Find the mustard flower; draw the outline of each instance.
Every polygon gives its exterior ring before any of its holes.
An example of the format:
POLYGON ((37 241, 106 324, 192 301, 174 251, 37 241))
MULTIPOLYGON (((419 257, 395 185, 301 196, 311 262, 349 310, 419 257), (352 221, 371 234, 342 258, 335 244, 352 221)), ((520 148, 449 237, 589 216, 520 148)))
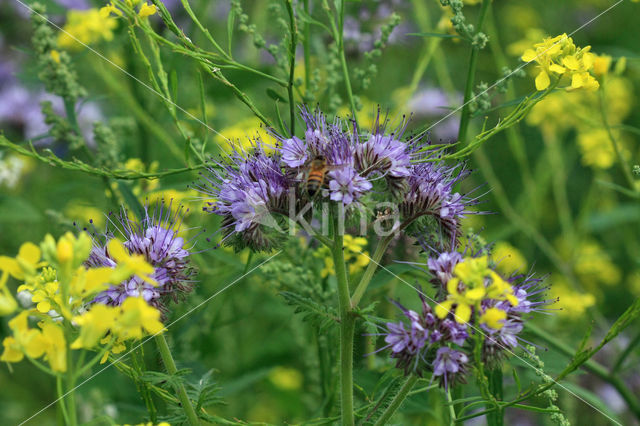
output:
POLYGON ((58 45, 63 48, 77 50, 83 48, 82 44, 88 45, 96 43, 100 41, 111 41, 113 38, 113 31, 117 26, 117 21, 107 13, 97 9, 94 8, 86 10, 70 10, 67 14, 67 21, 58 37, 58 45))
POLYGON ((454 318, 459 323, 464 324, 470 321, 473 309, 480 310, 482 301, 486 299, 505 300, 515 307, 519 303, 510 284, 491 269, 488 264, 488 255, 475 258, 468 258, 455 265, 452 278, 447 283, 448 298, 436 306, 435 313, 440 318, 445 318, 455 305, 454 318))
POLYGON ((525 50, 521 58, 526 63, 535 61, 538 65, 538 73, 535 79, 536 89, 540 91, 549 88, 551 81, 551 76, 566 77, 572 80, 567 90, 583 89, 594 90, 599 87, 599 83, 588 71, 593 71, 595 56, 590 50, 590 45, 583 48, 576 47, 572 39, 565 34, 550 38, 545 38, 542 42, 534 44, 534 48, 525 50))

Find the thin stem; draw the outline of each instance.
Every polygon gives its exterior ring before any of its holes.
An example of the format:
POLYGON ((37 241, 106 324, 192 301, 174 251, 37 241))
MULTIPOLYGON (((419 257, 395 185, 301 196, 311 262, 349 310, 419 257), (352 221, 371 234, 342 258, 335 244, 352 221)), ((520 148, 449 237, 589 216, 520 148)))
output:
POLYGON ((559 140, 556 136, 554 132, 543 130, 542 135, 548 154, 548 160, 554 172, 555 177, 552 181, 552 187, 562 232, 573 247, 575 240, 574 226, 567 194, 566 186, 567 178, 566 180, 565 166, 563 163, 563 155, 559 140))
POLYGON ((77 416, 76 409, 74 387, 75 389, 75 381, 74 366, 72 352, 70 346, 70 341, 71 340, 67 339, 67 368, 65 386, 66 384, 65 393, 66 397, 65 397, 67 404, 69 425, 74 426, 77 424, 77 416))
MULTIPOLYGON (((311 53, 310 49, 311 25, 308 21, 304 21, 303 34, 304 38, 303 43, 304 63, 305 73, 305 97, 308 91, 311 78, 311 53)), ((304 0, 303 4, 306 15, 310 15, 309 0, 304 0)))
POLYGON ((292 0, 285 0, 287 10, 290 22, 290 49, 289 53, 290 59, 290 63, 289 78, 287 88, 289 100, 290 120, 290 134, 293 138, 295 134, 295 115, 294 92, 294 75, 296 59, 297 33, 297 27, 292 5, 292 0))
POLYGON ((352 308, 355 308, 365 293, 368 286, 388 246, 395 236, 394 234, 390 234, 379 241, 375 251, 364 273, 351 298, 351 304, 352 308))
POLYGON ((340 1, 340 8, 338 11, 338 26, 331 15, 330 9, 326 0, 323 1, 325 10, 329 16, 332 28, 333 36, 337 43, 340 56, 341 67, 343 72, 343 76, 346 90, 352 112, 353 119, 357 121, 356 113, 357 111, 351 85, 345 53, 344 44, 344 33, 343 29, 345 9, 345 0, 340 1))
MULTIPOLYGON (((503 396, 503 380, 501 366, 499 366, 489 371, 489 388, 493 396, 498 400, 502 400, 503 396)), ((504 409, 499 408, 486 417, 490 426, 504 426, 504 409)))
POLYGON ((382 425, 387 424, 388 421, 402 404, 414 386, 418 379, 418 376, 411 374, 406 380, 398 392, 389 405, 375 423, 375 425, 382 425))
POLYGON ((448 405, 450 417, 450 424, 453 425, 455 424, 456 420, 455 404, 453 404, 453 401, 451 395, 451 388, 449 387, 446 392, 446 394, 448 405))
POLYGON ((616 361, 611 371, 611 375, 617 373, 622 367, 626 358, 630 355, 633 350, 640 342, 640 331, 620 355, 616 361))
MULTIPOLYGON (((589 359, 582 364, 583 368, 592 373, 601 379, 610 384, 614 387, 625 401, 630 409, 638 419, 640 417, 640 402, 634 394, 628 388, 621 379, 612 373, 608 372, 606 368, 593 359, 589 359)), ((552 347, 569 357, 575 356, 575 351, 560 340, 546 333, 529 322, 526 325, 526 329, 538 337, 544 340, 552 347)))
MULTIPOLYGON (((473 45, 471 52, 467 76, 464 93, 464 98, 458 137, 458 141, 464 144, 466 140, 467 132, 470 119, 470 109, 469 105, 473 92, 479 49, 479 48, 473 45)), ((482 31, 483 24, 490 4, 490 0, 483 0, 482 3, 477 25, 477 32, 482 31)))
POLYGON ((617 141, 613 133, 609 124, 606 109, 605 91, 606 85, 606 81, 603 81, 602 87, 599 91, 599 98, 600 110, 603 124, 606 130, 615 152, 617 159, 629 186, 632 191, 636 192, 635 181, 630 168, 624 159, 617 141))
POLYGON ((65 394, 62 383, 62 376, 57 374, 56 379, 56 386, 58 397, 58 402, 59 402, 63 417, 66 425, 71 424, 70 418, 67 410, 65 398, 64 399, 65 394))
POLYGON ((338 292, 340 319, 340 359, 341 397, 341 406, 342 424, 348 426, 354 425, 353 400, 353 355, 355 319, 351 313, 349 287, 344 257, 343 246, 343 238, 342 231, 339 227, 339 222, 338 215, 334 215, 334 241, 332 252, 338 285, 338 292))
MULTIPOLYGON (((186 390, 183 384, 179 382, 176 382, 175 389, 181 402, 182 409, 183 409, 187 418, 188 422, 191 426, 195 426, 200 424, 196 413, 187 394, 186 390)), ((167 371, 171 375, 175 375, 177 372, 177 368, 166 340, 164 334, 159 334, 154 337, 160 354, 167 371)))

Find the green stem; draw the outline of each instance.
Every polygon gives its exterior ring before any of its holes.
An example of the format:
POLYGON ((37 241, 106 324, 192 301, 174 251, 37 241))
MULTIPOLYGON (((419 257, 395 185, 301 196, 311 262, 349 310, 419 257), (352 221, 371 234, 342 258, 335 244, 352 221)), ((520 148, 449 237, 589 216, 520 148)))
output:
POLYGON ((67 339, 67 368, 65 386, 66 384, 65 392, 67 405, 69 425, 74 426, 77 424, 77 417, 74 387, 75 389, 75 381, 74 366, 72 352, 70 346, 70 341, 71 340, 67 339))
POLYGON ((418 379, 418 376, 411 374, 406 380, 398 392, 389 405, 375 423, 375 425, 382 425, 387 424, 388 421, 402 404, 414 386, 418 379))
POLYGON ((633 350, 640 342, 640 331, 620 355, 616 361, 611 371, 611 374, 615 374, 621 369, 626 358, 630 355, 633 350))
POLYGON ((543 129, 542 135, 548 154, 548 161, 554 171, 555 178, 552 181, 552 187, 563 236, 569 241, 571 247, 575 246, 574 226, 567 194, 565 166, 562 161, 564 157, 560 146, 560 142, 554 132, 544 131, 543 129))
POLYGON ((290 49, 289 53, 290 59, 290 63, 289 78, 287 88, 289 100, 290 120, 290 134, 293 138, 295 134, 295 114, 294 91, 294 75, 296 59, 297 33, 297 27, 292 5, 292 0, 285 0, 290 22, 290 49))
POLYGON ((340 364, 341 392, 341 406, 342 424, 348 426, 354 425, 353 400, 353 355, 354 339, 355 319, 351 313, 349 287, 343 249, 343 239, 342 230, 339 226, 339 221, 337 215, 334 215, 334 236, 332 252, 338 285, 338 292, 340 319, 340 364))
POLYGON ((451 387, 449 387, 446 392, 446 394, 448 405, 450 417, 450 425, 454 425, 456 421, 456 412, 451 395, 451 387))
MULTIPOLYGON (((479 51, 478 47, 473 46, 471 52, 467 76, 464 93, 464 99, 459 130, 458 139, 460 143, 464 144, 466 140, 467 132, 470 119, 470 111, 469 104, 472 98, 479 51)), ((482 31, 483 24, 490 4, 490 0, 483 0, 482 3, 478 20, 476 32, 482 31)))
MULTIPOLYGON (((183 409, 187 418, 188 422, 191 426, 196 426, 200 424, 196 413, 190 401, 185 388, 183 384, 178 382, 175 386, 175 389, 181 402, 182 409, 183 409)), ((155 336, 156 343, 160 354, 167 371, 171 375, 175 375, 177 372, 177 368, 166 340, 164 334, 159 334, 155 336)))
MULTIPOLYGON (((503 382, 502 371, 500 366, 499 366, 489 371, 489 389, 494 397, 499 400, 502 400, 503 396, 503 382)), ((492 426, 504 426, 504 409, 499 408, 487 416, 488 425, 492 426)))
POLYGON ((56 387, 58 396, 58 400, 63 417, 67 425, 71 424, 69 416, 66 405, 65 396, 64 398, 65 393, 63 389, 62 380, 62 376, 57 374, 56 381, 56 387))
POLYGON ((608 119, 606 109, 606 102, 605 95, 606 81, 603 81, 602 87, 599 91, 599 98, 600 110, 603 124, 606 130, 615 152, 617 160, 621 168, 629 186, 632 191, 636 191, 635 181, 631 172, 631 169, 623 158, 621 150, 608 122, 608 119))
POLYGON ((343 27, 344 23, 345 5, 346 0, 340 0, 340 7, 338 11, 338 26, 331 15, 330 9, 326 0, 322 2, 329 18, 332 28, 333 36, 338 45, 338 48, 345 86, 350 105, 352 111, 353 119, 357 121, 356 114, 357 111, 351 85, 345 53, 344 44, 344 34, 343 27))
MULTIPOLYGON (((304 59, 305 75, 305 98, 308 91, 311 78, 311 49, 310 51, 311 24, 307 21, 304 22, 303 33, 304 37, 303 46, 304 59)), ((304 0, 303 3, 304 9, 308 16, 310 13, 309 0, 304 0)))
MULTIPOLYGON (((592 359, 589 359, 581 365, 588 371, 614 387, 625 401, 632 412, 640 419, 640 402, 634 394, 628 388, 619 377, 610 372, 603 366, 592 359)), ((529 322, 526 325, 526 329, 549 344, 553 348, 569 357, 576 355, 574 350, 560 340, 550 335, 529 322)))
POLYGON ((396 234, 390 234, 379 241, 375 251, 364 273, 351 298, 351 304, 352 308, 356 307, 365 293, 368 286, 388 246, 396 234))

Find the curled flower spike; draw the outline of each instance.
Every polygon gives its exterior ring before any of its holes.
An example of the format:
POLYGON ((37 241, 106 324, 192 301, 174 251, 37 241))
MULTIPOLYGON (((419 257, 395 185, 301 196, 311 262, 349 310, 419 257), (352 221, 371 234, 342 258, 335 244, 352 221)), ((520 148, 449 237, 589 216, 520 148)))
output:
POLYGON ((228 161, 213 163, 206 173, 202 173, 196 188, 213 199, 204 210, 222 216, 222 243, 238 248, 249 247, 255 250, 269 250, 279 243, 289 224, 314 215, 311 206, 315 200, 330 201, 343 206, 347 215, 376 209, 371 205, 381 201, 398 206, 398 229, 413 228, 409 232, 417 234, 433 231, 455 245, 457 231, 461 218, 470 213, 469 207, 477 202, 453 191, 453 186, 468 174, 463 167, 445 167, 427 161, 433 153, 428 149, 429 141, 420 137, 405 137, 407 122, 404 118, 399 127, 387 132, 388 120, 377 118, 370 134, 360 135, 355 124, 335 119, 331 124, 320 111, 311 112, 302 107, 301 115, 306 127, 303 137, 283 137, 268 129, 276 142, 275 147, 269 147, 257 137, 250 146, 237 144, 228 161))
POLYGON ((86 264, 91 267, 112 267, 118 264, 124 265, 123 276, 133 276, 101 292, 95 297, 94 302, 115 306, 121 305, 128 297, 141 297, 152 306, 166 310, 166 303, 169 299, 177 301, 185 294, 191 290, 195 271, 190 265, 188 243, 180 234, 182 219, 182 206, 174 211, 172 203, 166 204, 161 201, 151 213, 146 206, 142 221, 131 220, 125 210, 116 218, 110 215, 113 228, 105 234, 103 244, 96 239, 86 264), (123 237, 122 244, 114 236, 115 231, 123 237))

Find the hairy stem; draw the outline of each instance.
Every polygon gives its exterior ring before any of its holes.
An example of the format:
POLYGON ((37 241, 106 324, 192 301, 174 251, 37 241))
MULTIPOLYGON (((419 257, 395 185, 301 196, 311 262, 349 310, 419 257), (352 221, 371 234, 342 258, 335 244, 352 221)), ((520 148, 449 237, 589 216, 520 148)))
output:
MULTIPOLYGON (((155 338, 158 349, 166 369, 170 375, 175 375, 177 372, 177 368, 166 340, 164 334, 157 334, 155 338)), ((177 393, 189 424, 192 426, 196 426, 200 424, 196 413, 190 401, 185 388, 181 382, 175 385, 176 394, 177 393)))
POLYGON ((398 392, 389 405, 384 411, 380 417, 376 421, 375 425, 382 425, 387 424, 388 421, 402 404, 414 386, 418 379, 418 376, 412 374, 408 377, 406 379, 404 383, 398 392))
POLYGON ((342 231, 338 225, 338 215, 334 219, 334 236, 332 252, 338 285, 338 292, 340 319, 340 367, 341 389, 341 406, 342 424, 347 426, 354 425, 353 402, 353 355, 355 319, 351 313, 349 287, 343 249, 343 238, 342 231))

